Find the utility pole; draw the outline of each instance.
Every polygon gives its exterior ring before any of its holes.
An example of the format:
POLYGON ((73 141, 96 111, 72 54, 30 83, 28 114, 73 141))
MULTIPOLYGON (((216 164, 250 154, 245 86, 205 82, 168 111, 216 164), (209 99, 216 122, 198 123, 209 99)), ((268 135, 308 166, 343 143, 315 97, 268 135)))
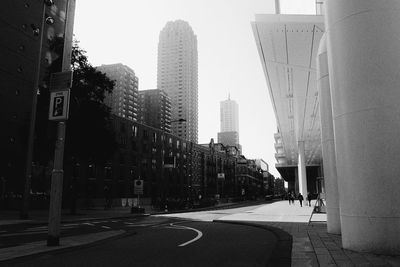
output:
POLYGON ((43 5, 41 17, 42 17, 41 24, 34 30, 34 34, 38 33, 40 37, 39 42, 38 54, 34 86, 33 90, 32 107, 31 109, 30 124, 28 139, 28 146, 27 151, 25 172, 24 189, 22 199, 22 203, 20 213, 20 219, 29 219, 29 207, 31 186, 32 170, 32 163, 34 142, 34 138, 36 117, 37 97, 37 93, 39 84, 40 74, 40 69, 42 52, 45 18, 45 12, 47 3, 43 3, 43 5))
MULTIPOLYGON (((55 150, 54 163, 54 167, 52 173, 51 186, 48 231, 47 246, 59 246, 62 201, 63 179, 63 167, 64 145, 65 139, 66 121, 68 114, 69 90, 63 90, 64 91, 55 92, 54 100, 52 96, 49 116, 56 116, 61 114, 53 110, 53 115, 51 108, 57 108, 57 104, 62 102, 62 114, 65 115, 58 123, 57 137, 55 150)), ((71 64, 72 39, 75 5, 75 0, 64 0, 67 1, 65 28, 64 35, 64 43, 62 67, 62 71, 60 76, 65 77, 71 74, 70 66, 71 64)), ((72 84, 72 77, 70 82, 72 84)), ((67 88, 59 88, 63 89, 67 88)))

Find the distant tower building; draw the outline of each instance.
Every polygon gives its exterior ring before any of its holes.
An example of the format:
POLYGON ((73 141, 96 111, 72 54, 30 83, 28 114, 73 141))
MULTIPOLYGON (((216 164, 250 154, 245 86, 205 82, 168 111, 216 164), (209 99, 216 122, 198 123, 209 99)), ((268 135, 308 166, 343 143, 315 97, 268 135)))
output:
POLYGON ((106 74, 110 79, 115 81, 115 86, 111 94, 106 93, 105 104, 111 107, 111 112, 116 115, 125 118, 135 121, 137 121, 138 113, 138 79, 132 69, 120 63, 116 63, 118 64, 102 65, 96 69, 106 74))
POLYGON ((171 131, 171 101, 168 95, 163 91, 159 89, 153 89, 149 90, 143 90, 139 91, 139 112, 138 121, 143 124, 156 128, 160 129, 168 133, 172 132, 171 131))
POLYGON ((239 128, 238 109, 238 105, 233 99, 232 101, 229 96, 227 100, 220 102, 220 112, 221 132, 218 133, 218 143, 223 143, 221 144, 232 146, 236 146, 241 153, 241 147, 239 144, 239 128))
POLYGON ((171 99, 172 108, 171 112, 172 114, 171 123, 172 133, 181 138, 197 143, 198 141, 198 67, 197 38, 189 24, 183 20, 169 21, 160 33, 158 48, 158 64, 157 87, 165 91, 171 99), (185 120, 185 122, 180 122, 177 120, 185 120))

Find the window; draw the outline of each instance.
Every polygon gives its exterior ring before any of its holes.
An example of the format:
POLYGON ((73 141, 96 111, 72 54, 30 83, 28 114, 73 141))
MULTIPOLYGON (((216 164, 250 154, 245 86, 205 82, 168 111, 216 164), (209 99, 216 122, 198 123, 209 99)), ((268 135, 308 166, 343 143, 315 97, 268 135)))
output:
POLYGON ((137 137, 138 129, 139 128, 135 125, 133 125, 132 128, 132 135, 133 137, 137 137))
POLYGON ((125 132, 126 128, 125 129, 125 124, 121 124, 120 127, 120 132, 123 133, 125 132))
POLYGON ((89 164, 88 167, 88 174, 89 178, 95 178, 95 165, 93 164, 89 164))
POLYGON ((135 150, 137 149, 136 145, 136 141, 132 140, 131 144, 132 146, 132 150, 136 151, 135 150))
POLYGON ((157 139, 157 134, 158 133, 154 132, 153 131, 152 138, 153 143, 156 143, 157 139))
POLYGON ((80 175, 79 176, 80 170, 80 164, 78 163, 76 163, 73 165, 73 169, 72 173, 73 177, 79 177, 80 175))
POLYGON ((104 175, 105 179, 110 180, 112 179, 112 168, 111 166, 107 166, 105 167, 104 168, 105 173, 104 175))

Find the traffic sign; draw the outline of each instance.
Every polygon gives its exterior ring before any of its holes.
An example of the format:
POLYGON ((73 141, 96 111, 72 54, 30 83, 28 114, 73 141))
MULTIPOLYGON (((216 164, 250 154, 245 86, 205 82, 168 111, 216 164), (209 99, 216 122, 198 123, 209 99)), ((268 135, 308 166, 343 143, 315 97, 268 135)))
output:
POLYGON ((71 88, 72 86, 72 84, 73 72, 69 70, 69 71, 58 72, 54 73, 51 74, 50 83, 50 91, 62 90, 71 88))
POLYGON ((68 119, 69 103, 69 99, 70 91, 68 88, 67 90, 57 91, 51 92, 50 99, 49 116, 49 120, 58 121, 63 121, 68 119))
POLYGON ((139 195, 143 195, 143 187, 144 183, 143 180, 136 179, 138 180, 134 180, 134 194, 139 195))
POLYGON ((225 179, 225 173, 218 173, 217 176, 218 179, 223 180, 225 179))

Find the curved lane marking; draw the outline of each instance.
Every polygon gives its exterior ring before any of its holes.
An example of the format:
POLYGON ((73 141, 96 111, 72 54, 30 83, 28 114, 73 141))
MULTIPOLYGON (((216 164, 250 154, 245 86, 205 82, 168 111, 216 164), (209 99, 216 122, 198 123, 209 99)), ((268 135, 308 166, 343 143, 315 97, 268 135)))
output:
POLYGON ((175 229, 188 230, 192 230, 196 232, 197 234, 197 236, 193 239, 179 245, 177 246, 182 247, 188 245, 196 241, 202 237, 202 232, 194 228, 189 227, 181 225, 175 225, 172 223, 170 223, 170 227, 171 226, 175 229))

